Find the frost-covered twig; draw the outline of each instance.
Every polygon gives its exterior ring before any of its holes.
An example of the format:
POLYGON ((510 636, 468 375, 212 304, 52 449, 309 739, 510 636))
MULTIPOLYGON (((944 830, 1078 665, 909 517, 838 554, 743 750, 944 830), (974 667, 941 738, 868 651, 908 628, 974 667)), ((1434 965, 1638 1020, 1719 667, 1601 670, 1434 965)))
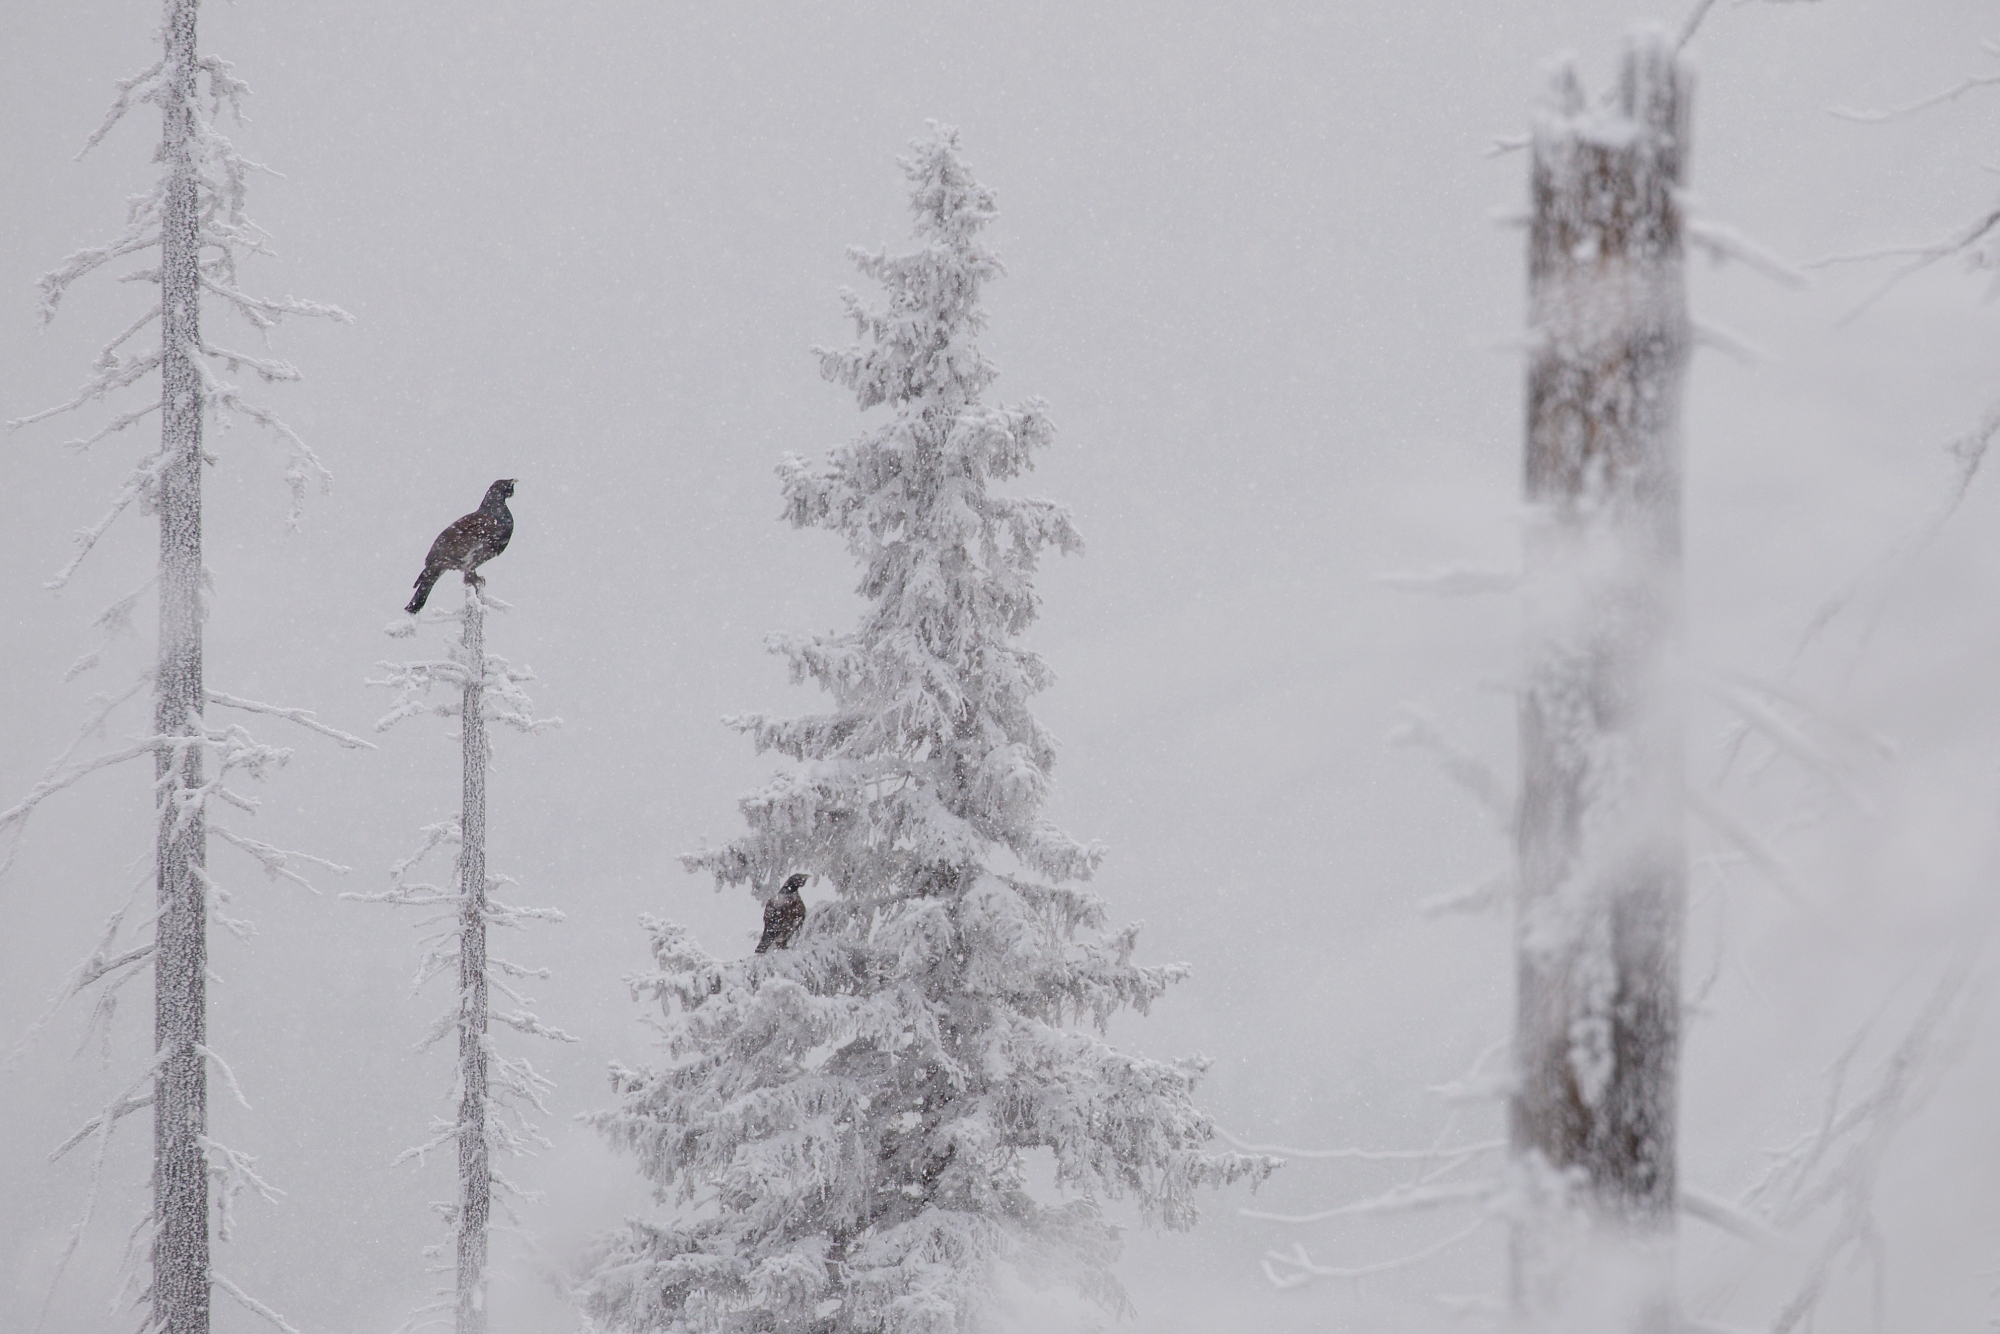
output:
POLYGON ((1514 817, 1514 800, 1511 791, 1490 766, 1446 737, 1429 714, 1413 704, 1406 703, 1399 708, 1403 720, 1389 731, 1386 742, 1393 747, 1417 749, 1429 753, 1455 783, 1472 795, 1504 829, 1514 817))
POLYGON ((1263 1271, 1273 1286, 1283 1289, 1300 1286, 1314 1278, 1357 1280, 1414 1266, 1436 1256, 1470 1238, 1488 1225, 1489 1219, 1481 1217, 1468 1227, 1416 1252, 1376 1264, 1351 1267, 1326 1266, 1310 1261, 1303 1244, 1295 1244, 1290 1252, 1267 1251, 1262 1262, 1263 1271), (1278 1266, 1286 1267, 1291 1272, 1280 1274, 1278 1266))
POLYGON ((219 1271, 211 1270, 210 1276, 213 1281, 245 1308, 274 1326, 284 1334, 300 1334, 299 1330, 290 1324, 269 1307, 251 1297, 237 1284, 219 1271))
POLYGON ((1377 1195, 1347 1204, 1303 1214, 1286 1214, 1245 1208, 1237 1210, 1241 1217, 1291 1224, 1309 1224, 1342 1217, 1423 1211, 1441 1207, 1483 1203, 1496 1198, 1500 1188, 1497 1182, 1483 1180, 1474 1182, 1423 1185, 1401 1184, 1377 1195))
MULTIPOLYGON (((1843 107, 1830 108, 1830 113, 1843 119, 1864 123, 1883 123, 1907 117, 1949 102, 1977 89, 2000 85, 2000 73, 1985 75, 1971 75, 1940 91, 1904 105, 1883 110, 1866 111, 1843 107)), ((1983 44, 1989 54, 2000 55, 2000 46, 1990 40, 1983 44)))
MULTIPOLYGON (((507 878, 488 874, 485 863, 485 771, 493 760, 486 724, 495 720, 530 734, 560 723, 536 718, 523 686, 533 675, 484 650, 484 612, 503 606, 468 575, 463 608, 457 615, 426 618, 430 623, 455 622, 460 628, 446 658, 380 664, 385 675, 368 683, 395 691, 395 706, 375 725, 380 732, 409 717, 429 714, 460 720, 464 800, 458 816, 425 826, 421 848, 393 865, 389 890, 342 897, 439 911, 422 919, 427 933, 414 988, 442 975, 455 975, 459 994, 426 1032, 419 1050, 456 1035, 460 1063, 452 1096, 458 1115, 433 1121, 429 1137, 399 1154, 394 1163, 415 1160, 421 1168, 432 1149, 457 1146, 459 1201, 443 1210, 452 1232, 456 1285, 452 1301, 460 1328, 483 1327, 490 1208, 497 1188, 502 1210, 513 1187, 492 1165, 494 1157, 525 1155, 550 1144, 526 1114, 547 1111, 545 1096, 554 1086, 526 1060, 496 1051, 488 1033, 493 1021, 530 1036, 573 1042, 572 1036, 543 1022, 508 979, 547 976, 547 972, 493 957, 487 950, 488 929, 563 919, 555 909, 518 907, 490 897, 507 878), (429 853, 446 844, 457 845, 454 889, 408 878, 429 853), (516 1002, 517 1010, 495 1013, 488 1004, 491 989, 516 1002), (435 686, 457 694, 433 699, 435 686)), ((393 637, 407 637, 419 622, 414 618, 388 628, 393 637)), ((411 1313, 410 1327, 436 1305, 411 1313)))
POLYGON ((1795 288, 1810 284, 1810 277, 1797 266, 1783 259, 1767 247, 1729 225, 1705 219, 1688 218, 1685 225, 1687 240, 1702 249, 1718 264, 1728 260, 1737 261, 1783 285, 1795 288))
POLYGON ((272 705, 240 698, 210 689, 206 694, 209 702, 240 710, 267 714, 286 719, 334 740, 345 747, 375 749, 374 743, 319 722, 314 712, 310 710, 272 705))
POLYGON ((1506 1141, 1494 1140, 1447 1149, 1377 1150, 1352 1148, 1304 1149, 1281 1145, 1248 1142, 1218 1126, 1216 1135, 1243 1152, 1270 1154, 1289 1159, 1376 1162, 1395 1162, 1454 1163, 1466 1161, 1503 1149, 1506 1141))
POLYGON ((1949 441, 1944 447, 1953 464, 1943 495, 1916 527, 1893 543, 1884 554, 1821 605, 1807 623, 1793 652, 1794 663, 1860 596, 1865 586, 1872 581, 1878 590, 1864 618, 1850 658, 1849 671, 1873 637, 1897 578, 1933 543, 1962 504, 2000 428, 2000 402, 1990 407, 1973 429, 1949 441))
POLYGON ((1521 576, 1517 572, 1462 565, 1451 565, 1428 571, 1380 573, 1373 577, 1374 582, 1397 590, 1453 597, 1515 592, 1518 588, 1521 576))

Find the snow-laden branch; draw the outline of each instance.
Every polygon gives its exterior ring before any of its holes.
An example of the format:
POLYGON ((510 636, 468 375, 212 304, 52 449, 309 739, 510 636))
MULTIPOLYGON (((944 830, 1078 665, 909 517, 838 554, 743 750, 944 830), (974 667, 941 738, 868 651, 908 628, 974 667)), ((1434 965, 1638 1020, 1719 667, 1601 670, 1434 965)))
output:
POLYGON ((312 710, 272 705, 244 699, 209 689, 206 696, 209 702, 231 708, 283 718, 334 740, 346 748, 376 749, 374 743, 319 722, 312 710))
POLYGON ((243 851, 257 861, 271 879, 288 880, 316 894, 320 892, 306 877, 293 869, 293 863, 304 863, 320 867, 339 875, 349 874, 352 868, 315 855, 300 851, 283 849, 236 833, 220 825, 210 824, 210 832, 243 851))
POLYGON ((44 586, 54 591, 64 587, 110 526, 135 501, 151 502, 156 493, 160 477, 170 463, 170 456, 162 450, 150 454, 139 463, 129 475, 107 511, 96 524, 77 533, 74 540, 75 549, 71 558, 44 586))
POLYGON ((1466 1228, 1414 1253, 1370 1265, 1347 1267, 1327 1266, 1312 1262, 1302 1244, 1295 1244, 1290 1252, 1266 1251, 1262 1267, 1268 1280, 1279 1289, 1298 1287, 1316 1278, 1357 1280, 1414 1266, 1436 1256, 1470 1238, 1487 1226, 1490 1220, 1482 1217, 1466 1228), (1288 1272, 1280 1273, 1281 1266, 1288 1272))
POLYGON ((1442 1207, 1486 1203, 1498 1197, 1500 1187, 1498 1182, 1483 1180, 1466 1183, 1426 1184, 1401 1184, 1372 1197, 1324 1210, 1303 1214, 1288 1214, 1242 1208, 1237 1211, 1241 1217, 1291 1224, 1309 1224, 1334 1218, 1424 1211, 1442 1207))
POLYGON ((56 793, 66 789, 90 774, 156 752, 159 746, 160 738, 149 738, 136 744, 69 766, 57 774, 44 778, 17 804, 0 812, 0 831, 25 821, 42 802, 56 793))
POLYGON ((1973 429, 1947 442, 1944 448, 1953 465, 1942 498, 1912 530, 1892 544, 1886 552, 1822 604, 1810 619, 1793 651, 1794 661, 1852 605, 1871 581, 1878 589, 1856 642, 1855 655, 1868 645, 1887 605, 1889 592, 1896 579, 1933 543, 1962 504, 2000 430, 2000 402, 1988 409, 1973 429))
POLYGON ((1821 912, 1806 894, 1784 861, 1757 836, 1699 789, 1689 785, 1683 794, 1689 811, 1738 849, 1769 883, 1797 907, 1816 917, 1822 916, 1821 912))
POLYGON ((1396 590, 1452 597, 1516 592, 1521 579, 1518 572, 1461 565, 1451 565, 1428 571, 1379 573, 1373 576, 1373 582, 1396 590))
MULTIPOLYGON (((1985 75, 1971 75, 1938 92, 1897 107, 1869 111, 1843 107, 1829 108, 1830 114, 1845 120, 1863 123, 1884 123, 1910 116, 1954 100, 1977 89, 2000 85, 2000 73, 1985 75)), ((1989 40, 1983 44, 1989 54, 2000 55, 2000 46, 1989 40)))
POLYGON ((1879 301, 1904 280, 1946 258, 1966 254, 2000 227, 2000 207, 1995 207, 1952 234, 1933 242, 1906 246, 1885 247, 1835 254, 1809 263, 1804 267, 1811 269, 1900 258, 1905 260, 1867 296, 1842 318, 1841 323, 1851 322, 1879 301))
POLYGON ((1716 264, 1734 260, 1787 287, 1800 288, 1810 284, 1810 277, 1803 270, 1732 226, 1706 219, 1688 218, 1685 223, 1685 235, 1688 242, 1706 252, 1716 264))
POLYGON ((212 1269, 208 1273, 212 1282, 219 1286, 243 1307, 272 1325, 284 1334, 302 1334, 299 1330, 270 1308, 247 1294, 242 1288, 220 1271, 212 1269))
POLYGON ((1441 916, 1460 913, 1476 915, 1508 906, 1515 900, 1517 884, 1513 868, 1504 868, 1479 879, 1432 896, 1420 902, 1419 911, 1427 916, 1441 916))
POLYGON ((1395 1150, 1373 1150, 1352 1148, 1304 1149, 1274 1144, 1251 1143, 1217 1126, 1216 1135, 1243 1152, 1273 1154, 1287 1159, 1377 1162, 1418 1162, 1432 1165, 1468 1161, 1505 1148, 1505 1141, 1497 1140, 1443 1149, 1395 1150))
POLYGON ((102 1112, 50 1155, 50 1162, 59 1159, 84 1138, 96 1135, 98 1145, 91 1164, 82 1212, 70 1229, 46 1290, 35 1327, 38 1332, 45 1322, 57 1288, 92 1218, 102 1181, 103 1171, 113 1128, 125 1116, 152 1104, 151 1091, 141 1095, 135 1091, 150 1082, 164 1064, 162 1057, 109 1103, 102 1112))
POLYGON ((251 1110, 251 1106, 229 1064, 218 1054, 204 1044, 196 1043, 195 1048, 196 1052, 217 1069, 222 1075, 226 1085, 240 1106, 246 1110, 251 1110))
POLYGON ((1413 704, 1405 703, 1398 709, 1403 718, 1384 738, 1391 747, 1421 750, 1434 758, 1449 778, 1470 794, 1504 828, 1509 826, 1514 816, 1514 798, 1507 785, 1489 765, 1447 738, 1427 712, 1413 704))
MULTIPOLYGON (((65 748, 44 771, 41 782, 47 783, 61 778, 75 753, 85 742, 102 735, 110 714, 150 683, 151 673, 143 673, 120 694, 94 696, 92 702, 97 710, 83 725, 65 748)), ((10 820, 0 819, 0 829, 11 823, 12 833, 6 856, 0 860, 0 877, 4 876, 16 859, 27 822, 35 806, 56 788, 37 797, 32 794, 22 803, 28 807, 10 820)))

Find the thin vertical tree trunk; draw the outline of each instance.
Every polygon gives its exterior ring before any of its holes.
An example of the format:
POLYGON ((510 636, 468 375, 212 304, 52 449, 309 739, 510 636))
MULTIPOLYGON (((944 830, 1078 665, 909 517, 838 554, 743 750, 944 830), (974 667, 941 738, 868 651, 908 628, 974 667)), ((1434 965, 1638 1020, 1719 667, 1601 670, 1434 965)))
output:
MULTIPOLYGON (((204 781, 201 745, 161 743, 156 760, 157 841, 156 1028, 154 1219, 151 1302, 153 1326, 170 1334, 208 1334, 210 1297, 208 1173, 203 1144, 207 1129, 204 1055, 206 955, 205 820, 194 795, 204 781)), ((156 493, 160 528, 160 609, 155 728, 161 738, 194 737, 203 714, 201 496, 203 389, 195 359, 199 356, 198 185, 193 154, 197 0, 166 0, 163 26, 166 74, 161 155, 167 173, 161 244, 163 464, 156 493)))
POLYGON ((491 1179, 486 1130, 488 997, 486 973, 486 915, 487 889, 485 864, 487 743, 483 714, 483 603, 475 576, 466 576, 463 646, 467 675, 462 702, 463 782, 460 869, 461 897, 459 1061, 461 1093, 458 1121, 459 1196, 457 1231, 455 1334, 484 1334, 486 1327, 486 1278, 491 1179))
POLYGON ((1675 658, 1681 623, 1679 398, 1689 343, 1682 265, 1682 218, 1676 194, 1686 165, 1690 85, 1663 36, 1639 34, 1627 46, 1615 106, 1588 109, 1573 72, 1562 69, 1533 138, 1530 318, 1534 342, 1527 397, 1525 488, 1532 515, 1526 546, 1526 678, 1520 705, 1516 1063, 1509 1129, 1516 1170, 1530 1202, 1513 1231, 1514 1309, 1525 1325, 1665 1332, 1677 1324, 1673 1282, 1681 934, 1685 895, 1682 728, 1675 658))

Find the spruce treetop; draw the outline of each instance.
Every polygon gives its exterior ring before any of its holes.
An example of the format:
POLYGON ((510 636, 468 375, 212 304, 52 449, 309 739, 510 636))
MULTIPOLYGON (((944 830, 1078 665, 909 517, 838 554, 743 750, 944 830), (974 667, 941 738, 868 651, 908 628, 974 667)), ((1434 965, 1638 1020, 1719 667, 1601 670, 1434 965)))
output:
POLYGON ((801 870, 817 877, 805 920, 784 948, 733 960, 710 956, 680 925, 648 919, 656 968, 632 986, 662 1009, 662 1066, 612 1071, 615 1106, 591 1118, 615 1145, 632 1153, 671 1216, 611 1235, 580 1293, 592 1319, 619 1331, 958 1334, 988 1325, 1003 1269, 1073 1289, 1116 1311, 1126 1300, 1111 1270, 1119 1240, 1099 1201, 1128 1198, 1151 1221, 1191 1226, 1197 1188, 1269 1173, 1271 1160, 1207 1152, 1214 1128, 1190 1100, 1201 1062, 1164 1063, 1119 1053, 1102 1036, 1114 1012, 1146 1009, 1187 971, 1133 963, 1137 926, 1109 932, 1103 901, 1078 887, 1101 857, 1044 816, 1055 745, 1026 707, 1052 676, 1016 639, 1036 615, 1032 576, 1041 550, 1081 548, 1061 506, 991 493, 988 483, 1020 474, 1053 435, 1043 404, 995 407, 980 401, 996 372, 975 346, 981 284, 1002 270, 978 238, 995 205, 960 158, 956 131, 937 126, 904 161, 920 249, 853 253, 858 267, 885 289, 877 305, 846 296, 861 341, 847 351, 819 351, 823 373, 888 418, 818 464, 789 456, 779 468, 789 521, 840 532, 861 568, 866 610, 854 631, 772 639, 772 647, 832 697, 827 711, 798 717, 743 716, 730 722, 791 762, 740 804, 750 831, 685 863, 764 897, 801 870), (1063 1198, 1048 1203, 1028 1188, 1028 1154, 1046 1154, 1063 1198))

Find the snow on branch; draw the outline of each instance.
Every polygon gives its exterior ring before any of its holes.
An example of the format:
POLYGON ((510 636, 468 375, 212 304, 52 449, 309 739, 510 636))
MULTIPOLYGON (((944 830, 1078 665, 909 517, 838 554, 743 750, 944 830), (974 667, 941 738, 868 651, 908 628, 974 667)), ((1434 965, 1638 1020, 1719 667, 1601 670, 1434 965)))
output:
POLYGON ((316 894, 320 892, 306 877, 292 868, 295 862, 319 866, 338 875, 347 875, 352 868, 309 853, 284 849, 240 835, 222 826, 212 824, 209 831, 245 852, 258 862, 270 878, 288 880, 316 894))
POLYGON ((1871 1268, 1878 1328, 1884 1307, 1884 1251, 1874 1212, 1874 1196, 1882 1165, 1895 1138, 1921 1108, 1969 1039, 1972 1006, 1961 1004, 1975 963, 1989 935, 1983 928, 1968 932, 1920 1010, 1881 1063, 1874 1084, 1849 1100, 1845 1083, 1875 1021, 1863 1026, 1829 1071, 1827 1093, 1816 1127, 1776 1154, 1763 1177, 1744 1194, 1740 1208, 1775 1231, 1796 1230, 1827 1210, 1833 1213, 1832 1227, 1810 1253, 1806 1275, 1770 1324, 1771 1334, 1786 1334, 1810 1324, 1826 1295, 1838 1261, 1851 1253, 1850 1266, 1871 1268), (1954 1036, 1941 1031, 1955 1015, 1962 1030, 1954 1036))
MULTIPOLYGON (((226 104, 241 123, 241 100, 249 91, 224 59, 211 55, 196 62, 197 74, 207 80, 207 115, 199 103, 188 107, 200 286, 264 336, 285 316, 327 318, 350 323, 353 317, 336 306, 291 298, 269 299, 244 293, 236 275, 244 254, 270 254, 261 229, 244 213, 250 175, 267 169, 245 157, 212 123, 226 104)), ((232 373, 246 368, 267 381, 298 380, 300 372, 287 362, 206 343, 188 349, 209 407, 269 428, 288 446, 291 457, 284 474, 293 495, 287 525, 299 527, 308 482, 327 490, 331 476, 306 441, 267 408, 244 399, 238 388, 219 379, 207 363, 213 359, 232 373)), ((143 193, 129 199, 124 225, 108 243, 78 248, 39 280, 39 311, 44 324, 54 319, 62 299, 77 282, 118 259, 161 247, 170 167, 143 193)), ((166 349, 160 344, 134 355, 120 350, 142 329, 158 326, 162 307, 157 302, 102 347, 83 386, 70 400, 6 424, 9 431, 76 410, 129 388, 163 367, 166 349)), ((137 104, 152 103, 166 109, 183 104, 165 57, 141 73, 118 83, 115 99, 78 156, 96 146, 137 104)), ((62 587, 113 521, 135 501, 152 500, 165 456, 153 453, 128 478, 106 516, 79 536, 76 554, 51 583, 62 587)), ((143 419, 159 406, 155 403, 115 414, 107 425, 67 444, 82 449, 143 419)), ((124 276, 130 280, 160 284, 158 262, 124 276)))
POLYGON ((1302 1214, 1288 1214, 1248 1209, 1237 1210, 1241 1217, 1291 1224, 1308 1224, 1335 1218, 1423 1211, 1437 1208, 1470 1204, 1485 1204, 1498 1198, 1500 1187, 1497 1182, 1484 1180, 1464 1183, 1428 1184, 1401 1183, 1375 1196, 1328 1209, 1302 1214))
POLYGON ((1775 252, 1731 226, 1705 219, 1688 218, 1684 224, 1687 241, 1706 252, 1717 265, 1733 260, 1785 286, 1799 288, 1809 285, 1810 277, 1797 266, 1779 257, 1775 252))
POLYGON ((1737 848, 1768 882, 1796 906, 1817 918, 1823 915, 1806 894, 1783 860, 1756 835, 1736 820, 1720 805, 1692 785, 1683 791, 1688 810, 1737 848))
POLYGON ((150 503, 156 494, 160 476, 169 465, 170 457, 165 450, 157 450, 142 459, 125 481, 106 512, 94 525, 77 533, 74 539, 74 550, 71 559, 43 586, 53 591, 64 587, 114 521, 135 501, 150 503))
POLYGON ((57 1288, 94 1214, 111 1133, 120 1119, 153 1103, 151 1091, 141 1094, 136 1091, 148 1085, 166 1062, 162 1056, 106 1105, 104 1109, 49 1155, 50 1162, 58 1160, 84 1139, 95 1135, 99 1143, 92 1160, 82 1213, 70 1229, 45 1293, 36 1326, 38 1331, 45 1322, 57 1288))
POLYGON ((287 1322, 272 1309, 248 1295, 242 1288, 220 1271, 211 1269, 208 1274, 212 1282, 219 1286, 246 1309, 263 1319, 285 1334, 300 1334, 299 1330, 287 1322))
MULTIPOLYGON (((150 577, 136 589, 101 611, 91 626, 102 632, 102 638, 97 646, 76 660, 63 673, 62 679, 66 684, 97 666, 107 648, 119 636, 133 633, 133 619, 139 598, 156 584, 157 575, 150 577)), ((141 674, 116 701, 111 708, 127 699, 152 682, 149 671, 141 674)), ((101 712, 93 727, 101 728, 103 716, 101 712)))
POLYGON ((1850 322, 1871 307, 1905 279, 1943 259, 1963 255, 1976 264, 1985 262, 1974 248, 2000 228, 2000 206, 1996 206, 1952 234, 1933 242, 1909 246, 1887 247, 1832 255, 1809 263, 1804 267, 1811 269, 1900 258, 1904 261, 1869 295, 1843 317, 1842 323, 1850 322))
POLYGON ((240 698, 210 689, 206 694, 209 702, 231 708, 283 718, 334 740, 344 747, 375 749, 374 743, 319 722, 311 710, 272 705, 240 698))
MULTIPOLYGON (((1867 111, 1844 107, 1829 108, 1830 114, 1845 120, 1863 123, 1885 123, 1910 116, 1939 105, 1953 101, 1971 91, 2000 84, 2000 73, 1968 76, 1942 90, 1904 105, 1883 110, 1867 111)), ((2000 46, 1990 40, 1982 44, 1989 54, 2000 55, 2000 46)))
POLYGON ((1428 571, 1379 573, 1373 576, 1372 582, 1398 590, 1452 597, 1516 592, 1521 579, 1518 572, 1489 569, 1464 565, 1451 565, 1428 571))
MULTIPOLYGON (((99 695, 92 698, 96 710, 62 751, 43 772, 42 783, 46 784, 59 778, 66 770, 71 758, 85 742, 102 734, 109 715, 151 683, 151 673, 143 673, 131 685, 118 695, 99 695)), ((22 803, 27 809, 0 815, 0 828, 12 827, 12 835, 5 858, 0 860, 0 876, 4 876, 16 858, 28 819, 36 805, 56 788, 37 795, 33 793, 22 803)))
POLYGON ((23 823, 44 800, 69 787, 94 772, 143 756, 154 754, 159 746, 160 738, 149 738, 133 745, 72 765, 42 780, 17 804, 0 812, 0 831, 23 823))
POLYGON ((1514 817, 1514 798, 1507 785, 1490 766, 1446 737, 1429 714, 1414 704, 1406 703, 1398 708, 1403 720, 1390 730, 1385 740, 1391 747, 1416 749, 1428 753, 1438 762, 1448 777, 1475 798, 1505 829, 1514 817))
POLYGON ((1506 868, 1469 883, 1427 898, 1419 904, 1419 912, 1433 917, 1459 913, 1479 914, 1506 907, 1514 901, 1516 890, 1516 879, 1512 868, 1506 868))
POLYGON ((1322 1266, 1311 1260, 1302 1244, 1295 1244, 1290 1252, 1267 1251, 1262 1262, 1262 1270, 1273 1286, 1283 1289, 1301 1286, 1315 1278, 1356 1280, 1411 1267, 1436 1256, 1470 1238, 1488 1225, 1489 1219, 1481 1217, 1468 1227, 1416 1252, 1376 1264, 1353 1267, 1322 1266))
POLYGON ((1376 1162, 1420 1162, 1428 1165, 1451 1164, 1470 1160, 1505 1148, 1505 1140, 1494 1140, 1445 1149, 1395 1150, 1374 1150, 1351 1148, 1319 1149, 1301 1149, 1284 1145, 1250 1143, 1218 1126, 1216 1135, 1243 1152, 1270 1154, 1289 1159, 1376 1162))
POLYGON ((1824 602, 1809 621, 1793 653, 1795 660, 1853 604, 1871 582, 1879 589, 1867 613, 1855 647, 1856 656, 1869 643, 1887 605, 1889 592, 1896 579, 1933 543, 1962 504, 1996 436, 2000 436, 2000 402, 1990 406, 1977 424, 1969 431, 1948 441, 1943 448, 1952 464, 1944 493, 1928 515, 1872 564, 1824 602))

